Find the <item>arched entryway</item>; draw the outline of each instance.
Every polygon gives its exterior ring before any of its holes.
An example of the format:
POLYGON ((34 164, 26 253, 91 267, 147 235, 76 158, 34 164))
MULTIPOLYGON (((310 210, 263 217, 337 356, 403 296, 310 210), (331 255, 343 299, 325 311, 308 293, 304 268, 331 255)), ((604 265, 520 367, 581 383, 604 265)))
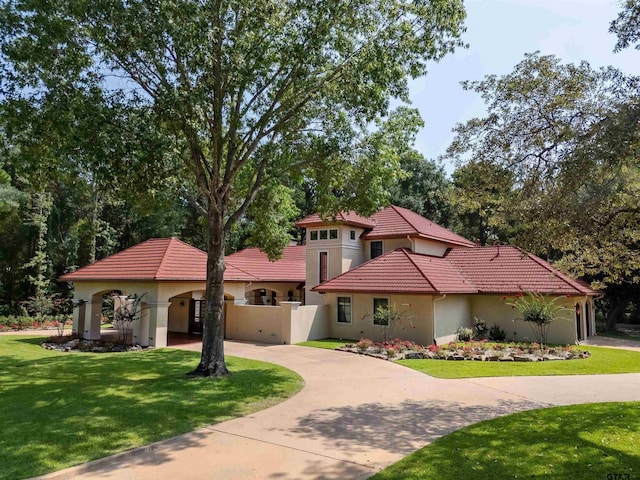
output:
POLYGON ((276 306, 281 299, 278 296, 278 292, 267 288, 258 288, 258 289, 247 291, 246 296, 249 305, 255 305, 276 306))

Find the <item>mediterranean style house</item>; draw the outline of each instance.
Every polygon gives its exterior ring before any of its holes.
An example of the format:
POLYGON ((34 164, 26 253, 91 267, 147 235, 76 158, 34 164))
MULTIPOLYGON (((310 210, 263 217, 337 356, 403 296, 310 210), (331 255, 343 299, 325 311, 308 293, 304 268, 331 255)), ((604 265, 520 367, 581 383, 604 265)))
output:
MULTIPOLYGON (((508 299, 526 292, 535 292, 558 298, 557 302, 568 306, 566 319, 553 322, 549 334, 550 343, 575 343, 595 333, 594 297, 599 294, 585 283, 568 277, 540 258, 512 246, 501 245, 481 247, 409 210, 391 205, 366 218, 349 211, 326 220, 315 214, 296 222, 296 226, 304 231, 304 244, 291 244, 284 249, 281 259, 271 262, 265 253, 253 247, 226 256, 225 287, 225 338, 270 343, 292 343, 330 337, 349 339, 369 338, 376 340, 391 336, 426 344, 453 341, 460 327, 471 327, 475 319, 483 320, 489 327, 496 325, 505 330, 508 338, 516 340, 533 340, 529 325, 517 319, 519 312, 507 304, 508 299), (393 312, 394 320, 389 322, 375 314, 380 308, 393 312)), ((143 295, 140 319, 134 326, 134 341, 142 345, 166 346, 168 332, 201 333, 206 271, 206 253, 175 238, 149 240, 61 277, 75 284, 74 330, 88 339, 99 339, 103 299, 106 294, 143 295)))

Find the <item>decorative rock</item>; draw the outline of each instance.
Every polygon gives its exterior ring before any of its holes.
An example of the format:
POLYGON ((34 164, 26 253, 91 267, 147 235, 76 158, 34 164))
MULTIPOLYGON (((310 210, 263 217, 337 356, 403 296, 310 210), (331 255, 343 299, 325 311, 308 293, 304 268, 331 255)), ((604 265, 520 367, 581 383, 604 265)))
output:
POLYGON ((508 356, 503 356, 498 359, 498 361, 503 362, 512 362, 515 360, 512 357, 508 356))
POLYGON ((424 359, 425 357, 425 355, 423 353, 419 352, 406 352, 404 356, 405 359, 424 359))
POLYGON ((559 357, 561 356, 547 354, 543 356, 543 360, 546 361, 552 361, 563 360, 563 357, 559 357))
POLYGON ((514 355, 513 358, 514 361, 519 362, 530 362, 535 361, 537 360, 533 357, 529 355, 514 355))
POLYGON ((485 359, 486 357, 482 355, 474 355, 472 358, 472 360, 477 361, 485 361, 485 359))

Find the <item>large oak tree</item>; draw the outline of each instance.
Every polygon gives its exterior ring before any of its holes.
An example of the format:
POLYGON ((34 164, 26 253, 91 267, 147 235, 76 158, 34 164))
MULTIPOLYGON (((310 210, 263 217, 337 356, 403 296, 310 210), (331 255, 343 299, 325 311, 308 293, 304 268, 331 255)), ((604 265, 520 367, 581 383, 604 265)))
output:
MULTIPOLYGON (((30 89, 55 89, 58 82, 75 82, 91 76, 110 88, 141 96, 152 106, 159 124, 171 135, 202 196, 208 222, 208 258, 202 359, 195 373, 207 376, 227 375, 223 352, 223 285, 225 240, 236 223, 246 215, 252 204, 261 205, 265 216, 280 226, 287 217, 274 212, 290 209, 290 191, 281 186, 313 178, 319 208, 327 213, 343 208, 355 208, 364 213, 371 212, 384 197, 398 167, 397 142, 403 142, 415 132, 415 116, 404 109, 386 124, 388 134, 380 135, 376 130, 389 112, 390 98, 407 101, 407 79, 425 74, 428 60, 437 60, 459 46, 464 12, 461 0, 287 0, 117 1, 95 0, 4 1, 2 16, 4 62, 9 64, 7 79, 30 89)), ((284 245, 282 236, 267 235, 271 255, 284 245)))

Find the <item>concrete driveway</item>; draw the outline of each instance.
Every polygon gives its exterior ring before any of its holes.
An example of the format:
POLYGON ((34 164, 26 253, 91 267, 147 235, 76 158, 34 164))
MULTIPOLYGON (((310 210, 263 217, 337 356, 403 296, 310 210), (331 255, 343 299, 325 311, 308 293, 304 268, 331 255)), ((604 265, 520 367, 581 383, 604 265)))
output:
MULTIPOLYGON (((640 374, 554 377, 513 377, 455 380, 436 379, 392 363, 341 352, 287 345, 269 346, 226 341, 226 352, 231 355, 277 363, 298 372, 306 382, 305 388, 294 397, 280 404, 252 415, 218 424, 132 451, 48 475, 42 478, 119 479, 214 479, 218 480, 253 479, 292 480, 363 479, 445 434, 469 424, 518 411, 549 406, 591 402, 640 400, 640 374)), ((200 344, 180 345, 180 348, 199 350, 200 344)))

